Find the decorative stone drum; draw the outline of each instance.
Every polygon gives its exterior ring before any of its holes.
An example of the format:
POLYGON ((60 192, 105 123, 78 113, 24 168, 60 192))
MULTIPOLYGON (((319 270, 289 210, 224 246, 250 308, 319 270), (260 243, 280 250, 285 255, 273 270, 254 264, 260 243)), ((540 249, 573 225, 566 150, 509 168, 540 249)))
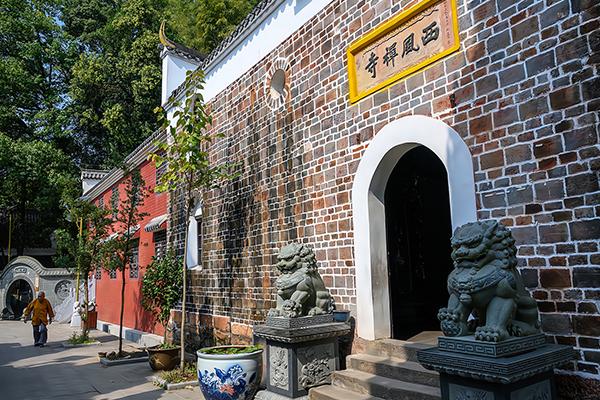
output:
POLYGON ((204 351, 217 348, 244 347, 246 346, 218 346, 202 349, 197 351, 197 370, 200 389, 203 395, 206 400, 240 400, 251 399, 258 389, 261 380, 262 372, 262 349, 250 353, 230 354, 206 354, 204 351))

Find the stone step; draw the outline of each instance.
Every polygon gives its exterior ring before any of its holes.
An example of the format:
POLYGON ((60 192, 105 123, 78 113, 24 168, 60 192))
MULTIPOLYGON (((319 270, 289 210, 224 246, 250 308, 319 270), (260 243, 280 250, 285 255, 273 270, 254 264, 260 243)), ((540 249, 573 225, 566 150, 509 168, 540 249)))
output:
POLYGON ((337 371, 332 374, 332 385, 349 391, 382 398, 388 400, 439 400, 441 396, 440 388, 424 385, 401 381, 351 369, 341 371, 337 371))
POLYGON ((367 394, 357 393, 348 391, 339 387, 336 387, 327 385, 310 389, 309 394, 309 400, 383 400, 383 399, 367 394))
POLYGON ((367 343, 366 350, 367 354, 383 357, 392 357, 400 360, 417 362, 417 351, 435 347, 430 344, 420 343, 391 339, 380 339, 367 343))
POLYGON ((392 379, 430 386, 439 387, 439 374, 434 371, 427 370, 418 363, 411 361, 405 361, 391 357, 384 357, 367 354, 354 354, 347 357, 347 364, 348 368, 392 379))

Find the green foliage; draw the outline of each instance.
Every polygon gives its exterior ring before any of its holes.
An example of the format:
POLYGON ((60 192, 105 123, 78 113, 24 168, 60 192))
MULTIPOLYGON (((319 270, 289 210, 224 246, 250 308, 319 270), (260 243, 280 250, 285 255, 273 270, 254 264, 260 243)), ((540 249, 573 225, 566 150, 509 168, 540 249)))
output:
POLYGON ((157 149, 149 158, 156 162, 157 169, 166 163, 166 169, 156 187, 157 192, 173 191, 183 188, 186 196, 186 204, 190 202, 192 190, 201 189, 209 189, 218 187, 224 182, 238 175, 232 172, 236 165, 228 164, 213 165, 210 161, 208 147, 216 139, 225 137, 219 133, 210 133, 207 129, 212 120, 206 109, 201 92, 204 86, 204 75, 202 71, 188 71, 184 85, 184 102, 178 101, 173 97, 169 100, 174 103, 175 112, 172 117, 177 123, 171 124, 166 112, 162 107, 157 107, 155 111, 162 128, 167 130, 171 139, 169 143, 158 141, 156 145, 157 149))
POLYGON ((109 210, 100 208, 89 202, 80 200, 73 200, 68 202, 67 219, 73 223, 69 229, 59 229, 55 231, 57 250, 55 257, 56 265, 77 273, 84 277, 89 277, 102 262, 102 247, 112 221, 109 217, 109 210))
POLYGON ((51 234, 62 218, 61 198, 76 191, 76 175, 64 153, 51 144, 36 140, 28 141, 21 139, 16 140, 0 132, 0 209, 10 209, 13 216, 14 226, 13 244, 21 254, 24 247, 49 247, 51 234))
POLYGON ((169 0, 170 25, 186 45, 205 53, 212 51, 221 41, 227 37, 260 0, 197 0, 191 1, 169 0))
POLYGON ((64 111, 64 94, 67 88, 70 71, 76 52, 59 23, 60 15, 60 0, 3 0, 0 4, 0 69, 0 131, 15 139, 42 140, 52 143, 59 148, 66 150, 71 147, 71 139, 64 129, 67 122, 67 117, 64 111))
POLYGON ((212 348, 200 349, 199 352, 206 354, 226 355, 233 354, 243 354, 252 353, 262 349, 262 347, 253 345, 251 346, 240 347, 236 346, 228 347, 227 346, 212 348))
POLYGON ((158 31, 165 6, 164 1, 148 0, 131 0, 119 2, 96 0, 85 2, 69 0, 65 9, 65 29, 74 36, 80 47, 85 50, 76 61, 73 67, 69 90, 71 100, 70 108, 82 146, 88 150, 82 162, 87 164, 113 166, 118 165, 140 142, 154 131, 155 123, 152 110, 160 98, 161 68, 158 48, 158 31))
POLYGON ((142 282, 142 306, 153 314, 157 321, 166 328, 167 323, 170 315, 170 309, 174 307, 181 297, 182 279, 182 261, 174 252, 171 248, 164 257, 154 258, 150 265, 147 266, 142 282))
POLYGON ((88 333, 84 332, 78 335, 75 331, 70 338, 66 341, 70 344, 76 345, 83 344, 89 344, 96 343, 96 341, 95 340, 90 338, 88 333))
POLYGON ((191 363, 185 363, 183 368, 180 368, 169 371, 162 371, 159 376, 167 383, 179 383, 184 382, 193 381, 197 380, 197 372, 195 364, 191 363))

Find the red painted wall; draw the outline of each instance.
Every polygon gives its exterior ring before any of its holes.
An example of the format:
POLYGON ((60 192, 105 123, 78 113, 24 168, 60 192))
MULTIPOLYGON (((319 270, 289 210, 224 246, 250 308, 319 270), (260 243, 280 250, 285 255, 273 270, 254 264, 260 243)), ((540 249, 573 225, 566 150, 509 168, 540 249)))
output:
MULTIPOLYGON (((143 309, 141 305, 141 287, 143 274, 155 253, 154 233, 145 231, 145 227, 153 218, 167 213, 167 193, 155 193, 154 188, 156 184, 156 171, 154 163, 146 161, 140 166, 141 174, 149 191, 149 196, 145 198, 144 203, 139 210, 148 214, 140 223, 140 228, 135 237, 139 236, 139 271, 138 278, 129 278, 129 268, 125 272, 126 276, 125 285, 124 327, 131 328, 146 332, 162 335, 164 331, 162 326, 156 323, 151 314, 143 309)), ((108 271, 102 271, 101 279, 96 281, 96 298, 98 313, 98 319, 109 323, 119 324, 120 308, 121 273, 117 270, 117 279, 110 279, 108 271)), ((102 196, 105 207, 109 207, 111 203, 112 188, 110 188, 101 195, 92 200, 96 205, 102 196)), ((122 200, 125 196, 125 186, 122 179, 119 183, 119 196, 122 200)))

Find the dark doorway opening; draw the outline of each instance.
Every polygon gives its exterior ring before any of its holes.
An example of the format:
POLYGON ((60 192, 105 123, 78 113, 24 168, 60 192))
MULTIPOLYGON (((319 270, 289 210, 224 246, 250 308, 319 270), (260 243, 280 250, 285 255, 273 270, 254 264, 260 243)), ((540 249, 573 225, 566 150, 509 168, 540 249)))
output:
POLYGON ((452 230, 451 223, 447 173, 445 167, 439 158, 430 150, 424 146, 419 146, 410 150, 400 159, 389 177, 385 192, 385 202, 388 266, 392 324, 392 338, 405 340, 423 331, 438 331, 437 310, 447 302, 448 296, 446 285, 446 279, 452 268, 450 241, 452 230))
POLYGON ((21 317, 25 308, 33 299, 33 290, 27 281, 20 279, 13 282, 8 288, 6 302, 8 310, 12 313, 14 318, 16 319, 21 317))

